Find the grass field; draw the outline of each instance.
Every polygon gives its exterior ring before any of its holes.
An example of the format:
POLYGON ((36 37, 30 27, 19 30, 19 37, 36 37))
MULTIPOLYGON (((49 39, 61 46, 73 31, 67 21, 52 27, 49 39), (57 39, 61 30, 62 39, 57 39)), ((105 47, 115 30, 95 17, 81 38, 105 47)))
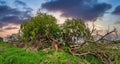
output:
POLYGON ((81 58, 74 56, 62 51, 57 52, 53 50, 49 50, 47 53, 41 50, 37 52, 25 51, 25 50, 21 48, 17 48, 9 45, 5 43, 0 43, 0 64, 102 64, 101 62, 94 57, 92 56, 86 56, 81 58))

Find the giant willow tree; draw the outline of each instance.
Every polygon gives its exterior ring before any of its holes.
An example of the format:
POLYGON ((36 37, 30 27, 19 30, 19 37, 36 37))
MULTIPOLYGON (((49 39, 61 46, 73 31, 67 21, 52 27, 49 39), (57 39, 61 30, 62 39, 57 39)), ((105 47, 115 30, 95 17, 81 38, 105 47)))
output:
MULTIPOLYGON (((56 20, 53 16, 45 14, 46 13, 38 13, 36 16, 31 18, 30 21, 26 22, 21 25, 21 31, 20 29, 21 33, 21 36, 20 36, 23 41, 27 41, 27 42, 32 41, 34 42, 32 43, 37 45, 41 43, 48 43, 52 42, 52 44, 57 44, 56 43, 55 39, 56 40, 58 40, 60 38, 59 35, 60 30, 56 20)), ((43 45, 41 44, 41 46, 45 46, 43 45)), ((52 45, 54 46, 56 45, 52 45)))
POLYGON ((83 41, 89 40, 91 39, 91 35, 89 30, 86 26, 83 20, 79 19, 70 19, 66 20, 64 24, 60 25, 57 24, 57 21, 53 16, 45 14, 46 13, 38 13, 36 16, 31 18, 30 21, 26 22, 21 25, 21 33, 22 31, 21 39, 24 41, 28 42, 33 41, 33 44, 35 44, 35 46, 44 46, 42 45, 37 45, 40 44, 53 42, 50 44, 52 44, 52 48, 53 46, 57 51, 58 49, 58 42, 65 43, 63 44, 70 45, 72 42, 72 44, 76 44, 74 43, 77 42, 82 39, 85 40, 83 41))

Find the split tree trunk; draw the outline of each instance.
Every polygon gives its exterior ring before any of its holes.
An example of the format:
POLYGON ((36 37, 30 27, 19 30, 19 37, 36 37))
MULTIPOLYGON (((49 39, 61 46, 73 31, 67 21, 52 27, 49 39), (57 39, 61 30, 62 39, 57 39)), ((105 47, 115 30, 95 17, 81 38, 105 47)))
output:
POLYGON ((50 39, 52 43, 51 44, 53 49, 57 51, 59 50, 58 43, 54 38, 48 38, 50 39))

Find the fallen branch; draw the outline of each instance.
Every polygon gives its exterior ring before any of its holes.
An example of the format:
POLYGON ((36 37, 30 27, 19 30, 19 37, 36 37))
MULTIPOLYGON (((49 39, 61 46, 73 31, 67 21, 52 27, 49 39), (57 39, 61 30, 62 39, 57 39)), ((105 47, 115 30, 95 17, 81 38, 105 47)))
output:
POLYGON ((116 31, 116 29, 113 30, 107 33, 99 39, 96 41, 94 42, 98 42, 103 39, 108 35, 116 31))
POLYGON ((115 62, 113 61, 112 61, 111 57, 109 57, 107 52, 99 51, 89 51, 81 53, 77 53, 73 51, 75 50, 72 51, 69 47, 69 50, 70 54, 77 56, 80 56, 78 57, 88 55, 92 55, 96 57, 101 60, 104 64, 113 64, 115 62))

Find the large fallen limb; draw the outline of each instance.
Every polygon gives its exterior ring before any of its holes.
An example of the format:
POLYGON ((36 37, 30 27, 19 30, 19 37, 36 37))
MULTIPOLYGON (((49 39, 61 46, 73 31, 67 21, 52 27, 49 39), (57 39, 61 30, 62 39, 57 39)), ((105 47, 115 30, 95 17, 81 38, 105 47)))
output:
POLYGON ((106 36, 111 34, 112 33, 116 31, 116 29, 113 30, 107 33, 106 34, 96 41, 94 42, 98 42, 105 38, 106 36))

